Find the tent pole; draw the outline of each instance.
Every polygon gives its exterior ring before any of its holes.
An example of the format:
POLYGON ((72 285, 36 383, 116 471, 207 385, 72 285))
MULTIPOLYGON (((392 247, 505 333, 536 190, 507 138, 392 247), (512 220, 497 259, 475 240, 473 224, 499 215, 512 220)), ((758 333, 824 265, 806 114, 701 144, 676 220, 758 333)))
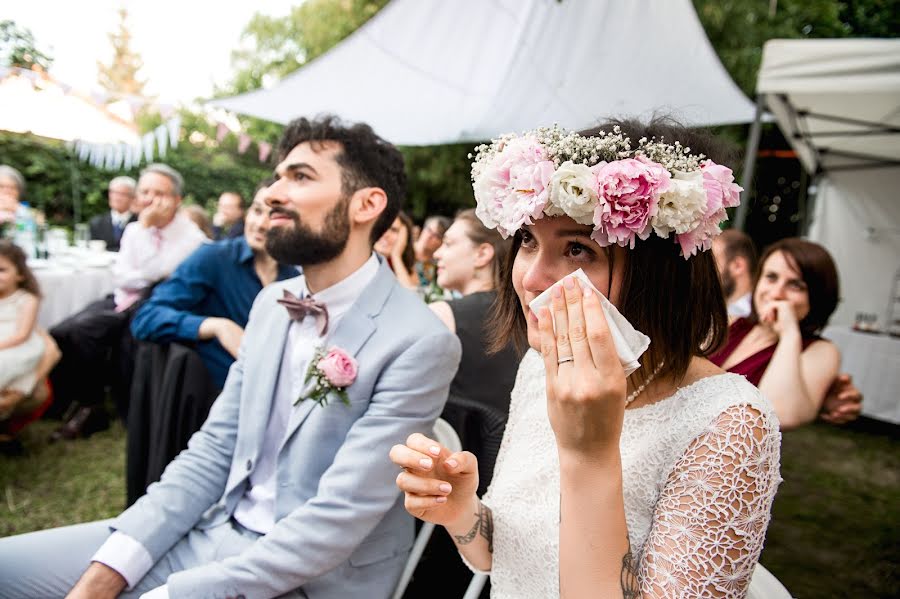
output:
POLYGON ((765 99, 763 94, 757 94, 755 116, 750 130, 743 168, 743 174, 741 184, 743 188, 741 204, 737 208, 733 227, 741 231, 745 229, 747 215, 749 208, 750 188, 752 184, 761 131, 761 121, 765 99))

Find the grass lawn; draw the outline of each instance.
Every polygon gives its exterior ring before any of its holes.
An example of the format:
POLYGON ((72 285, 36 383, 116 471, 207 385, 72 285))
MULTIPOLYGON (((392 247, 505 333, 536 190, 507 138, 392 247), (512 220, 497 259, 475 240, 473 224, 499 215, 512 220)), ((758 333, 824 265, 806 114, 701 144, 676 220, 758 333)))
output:
MULTIPOLYGON (((896 427, 875 427, 868 421, 842 429, 818 424, 784 435, 781 484, 761 562, 772 571, 798 599, 897 597, 900 586, 900 446, 896 427)), ((10 458, 0 456, 0 536, 110 517, 121 511, 125 498, 124 467, 124 431, 119 425, 84 442, 49 444, 45 440, 57 423, 41 421, 23 434, 26 457, 10 458)))

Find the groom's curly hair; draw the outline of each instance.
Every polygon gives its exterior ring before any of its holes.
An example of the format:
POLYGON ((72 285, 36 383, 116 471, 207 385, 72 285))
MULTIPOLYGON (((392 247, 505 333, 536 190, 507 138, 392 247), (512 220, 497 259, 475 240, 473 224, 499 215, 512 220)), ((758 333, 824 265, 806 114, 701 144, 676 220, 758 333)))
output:
POLYGON ((293 120, 286 127, 278 147, 278 160, 282 160, 299 144, 309 142, 316 151, 326 142, 336 142, 342 147, 335 159, 342 169, 342 190, 346 197, 363 187, 377 187, 383 190, 387 197, 387 205, 375 222, 369 239, 373 243, 379 239, 393 222, 402 208, 406 197, 407 181, 403 156, 395 146, 378 136, 367 123, 344 123, 337 116, 325 114, 311 119, 304 117, 293 120))
MULTIPOLYGON (((612 276, 618 260, 623 263, 621 289, 616 305, 625 318, 638 330, 649 336, 652 341, 642 360, 640 376, 647 377, 659 363, 665 363, 658 375, 662 377, 672 374, 678 380, 684 376, 692 357, 713 355, 725 341, 728 326, 725 300, 712 252, 704 250, 686 260, 681 254, 679 246, 674 240, 651 235, 645 240, 637 240, 632 250, 611 246, 597 249, 605 254, 609 263, 608 289, 612 286, 612 276)), ((732 155, 731 148, 706 131, 684 128, 668 118, 656 118, 646 124, 633 120, 613 120, 578 134, 589 137, 617 126, 633 141, 644 137, 678 141, 696 153, 702 153, 718 164, 729 164, 732 155)), ((491 328, 490 351, 496 352, 511 344, 521 351, 527 348, 527 324, 520 302, 512 284, 512 269, 523 238, 520 230, 514 235, 512 247, 501 273, 501 281, 489 320, 491 328)))

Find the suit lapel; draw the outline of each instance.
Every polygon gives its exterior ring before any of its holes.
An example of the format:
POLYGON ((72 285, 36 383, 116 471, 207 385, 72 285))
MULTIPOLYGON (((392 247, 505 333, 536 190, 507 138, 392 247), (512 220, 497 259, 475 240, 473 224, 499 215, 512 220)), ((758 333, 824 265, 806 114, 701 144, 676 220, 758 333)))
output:
MULTIPOLYGON (((340 347, 354 358, 376 329, 375 318, 383 307, 395 282, 394 276, 385 263, 379 258, 381 264, 373 280, 367 285, 351 308, 341 319, 337 326, 326 337, 325 348, 340 347)), ((317 404, 310 400, 303 400, 293 408, 282 447, 283 447, 317 404)), ((365 364, 360 363, 358 368, 365 368, 365 364)), ((348 389, 352 397, 352 385, 348 389)), ((331 409, 327 406, 318 409, 331 409)))

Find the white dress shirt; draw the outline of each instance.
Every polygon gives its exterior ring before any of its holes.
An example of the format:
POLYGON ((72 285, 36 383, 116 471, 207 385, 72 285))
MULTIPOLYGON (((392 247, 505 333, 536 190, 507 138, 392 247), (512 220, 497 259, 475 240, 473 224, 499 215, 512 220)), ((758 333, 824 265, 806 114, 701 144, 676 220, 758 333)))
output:
POLYGON ((750 315, 751 311, 751 304, 752 292, 740 297, 727 305, 727 312, 729 317, 740 318, 744 318, 750 315))
POLYGON ((132 215, 130 211, 126 210, 125 212, 117 212, 114 210, 110 210, 111 222, 113 226, 118 226, 123 229, 127 226, 132 215))
POLYGON ((114 291, 114 299, 117 309, 123 310, 133 303, 140 295, 141 291, 172 273, 182 261, 207 239, 200 229, 186 216, 179 212, 169 224, 162 228, 146 227, 139 222, 133 222, 125 228, 120 243, 120 249, 113 268, 113 272, 117 285, 114 291))
MULTIPOLYGON (((305 385, 305 377, 309 363, 315 351, 325 340, 319 334, 314 317, 291 323, 281 360, 274 398, 261 452, 255 469, 251 474, 247 490, 236 506, 233 517, 242 527, 266 535, 275 526, 275 470, 278 451, 284 438, 292 407, 305 385)), ((115 531, 91 559, 113 568, 125 578, 130 589, 141 580, 153 566, 152 558, 143 545, 126 534, 115 531)), ((374 279, 379 267, 378 259, 373 253, 362 267, 338 283, 315 294, 315 299, 326 304, 329 316, 329 331, 333 330, 355 302, 365 287, 374 279)), ((142 595, 142 599, 168 599, 166 584, 142 595)), ((304 278, 302 274, 292 292, 301 298, 309 295, 304 278)), ((284 309, 279 305, 271 309, 284 309)))

